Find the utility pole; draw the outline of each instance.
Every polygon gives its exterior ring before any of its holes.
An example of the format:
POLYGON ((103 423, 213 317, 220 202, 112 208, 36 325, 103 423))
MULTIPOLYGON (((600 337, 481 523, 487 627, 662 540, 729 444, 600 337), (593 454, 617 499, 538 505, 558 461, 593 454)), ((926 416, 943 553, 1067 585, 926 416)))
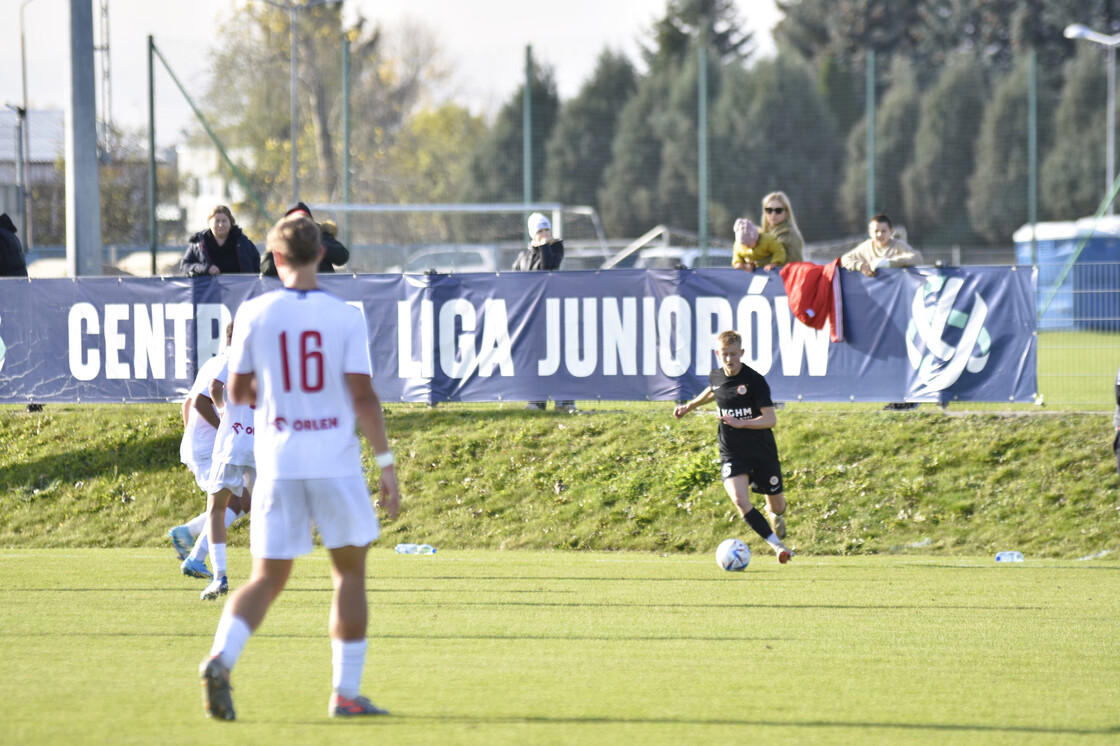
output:
POLYGON ((69 277, 101 275, 102 263, 99 179, 97 156, 96 103, 94 71, 93 17, 91 0, 70 0, 69 39, 69 94, 67 124, 65 133, 67 269, 69 277))

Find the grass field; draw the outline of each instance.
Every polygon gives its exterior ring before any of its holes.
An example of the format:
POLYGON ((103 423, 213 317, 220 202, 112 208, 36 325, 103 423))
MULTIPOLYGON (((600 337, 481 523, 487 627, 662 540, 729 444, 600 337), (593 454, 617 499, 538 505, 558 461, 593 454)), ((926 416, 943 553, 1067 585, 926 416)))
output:
POLYGON ((1072 407, 1087 409, 1112 408, 1115 402, 1114 385, 1117 366, 1120 362, 1120 334, 1088 330, 1072 331, 1042 331, 1038 333, 1038 384, 1047 406, 1072 407))
MULTIPOLYGON (((370 560, 371 650, 364 681, 367 693, 394 715, 368 722, 333 722, 324 716, 330 684, 330 655, 325 634, 329 578, 322 550, 297 563, 291 584, 246 650, 233 675, 237 723, 210 722, 202 716, 196 666, 208 650, 221 605, 198 601, 203 582, 180 576, 170 550, 0 550, 0 740, 7 744, 454 744, 944 743, 995 744, 1116 743, 1120 736, 1120 563, 1047 560, 997 566, 990 558, 798 557, 782 568, 752 540, 757 555, 743 574, 721 572, 709 554, 662 556, 644 553, 443 551, 432 557, 401 556, 376 548, 370 560)), ((234 549, 230 565, 235 587, 247 572, 248 556, 234 549)))

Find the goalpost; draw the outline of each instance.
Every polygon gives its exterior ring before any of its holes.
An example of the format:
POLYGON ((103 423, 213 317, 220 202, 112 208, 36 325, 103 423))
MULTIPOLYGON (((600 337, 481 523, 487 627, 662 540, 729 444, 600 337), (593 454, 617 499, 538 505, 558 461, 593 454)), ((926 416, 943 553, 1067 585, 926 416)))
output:
POLYGON ((409 257, 434 248, 442 248, 453 252, 482 249, 500 257, 499 266, 508 269, 516 256, 528 243, 526 220, 532 212, 542 212, 550 218, 554 235, 565 242, 565 268, 597 267, 611 252, 597 212, 593 207, 541 202, 537 203, 421 204, 368 204, 314 203, 310 205, 317 220, 332 219, 337 225, 340 239, 351 251, 350 272, 381 272, 406 266, 409 257))

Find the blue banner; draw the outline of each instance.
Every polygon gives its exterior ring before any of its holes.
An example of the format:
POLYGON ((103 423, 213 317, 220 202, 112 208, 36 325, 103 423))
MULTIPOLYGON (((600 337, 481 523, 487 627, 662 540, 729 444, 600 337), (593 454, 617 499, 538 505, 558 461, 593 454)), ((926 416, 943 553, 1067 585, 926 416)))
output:
MULTIPOLYGON (((734 327, 744 336, 745 363, 766 375, 776 401, 1027 401, 1037 392, 1034 270, 1012 267, 969 268, 884 270, 875 278, 841 272, 845 342, 830 343, 828 328, 813 330, 794 318, 778 272, 723 270, 627 270, 445 275, 330 275, 320 277, 322 287, 364 310, 377 392, 385 401, 684 400, 702 391, 715 361, 716 335, 734 327)), ((86 402, 169 401, 185 396, 199 363, 222 349, 225 327, 243 301, 279 286, 276 280, 241 275, 212 278, 0 279, 0 402, 86 402)))

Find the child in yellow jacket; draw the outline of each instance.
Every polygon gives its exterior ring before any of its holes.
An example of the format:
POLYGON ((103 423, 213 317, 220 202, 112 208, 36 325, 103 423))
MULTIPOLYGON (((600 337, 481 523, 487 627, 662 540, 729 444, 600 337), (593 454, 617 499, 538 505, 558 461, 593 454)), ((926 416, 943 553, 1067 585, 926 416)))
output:
POLYGON ((785 248, 778 239, 765 232, 760 233, 758 229, 749 219, 738 218, 734 225, 735 241, 732 262, 734 268, 752 271, 761 264, 767 270, 786 263, 787 256, 785 248))

